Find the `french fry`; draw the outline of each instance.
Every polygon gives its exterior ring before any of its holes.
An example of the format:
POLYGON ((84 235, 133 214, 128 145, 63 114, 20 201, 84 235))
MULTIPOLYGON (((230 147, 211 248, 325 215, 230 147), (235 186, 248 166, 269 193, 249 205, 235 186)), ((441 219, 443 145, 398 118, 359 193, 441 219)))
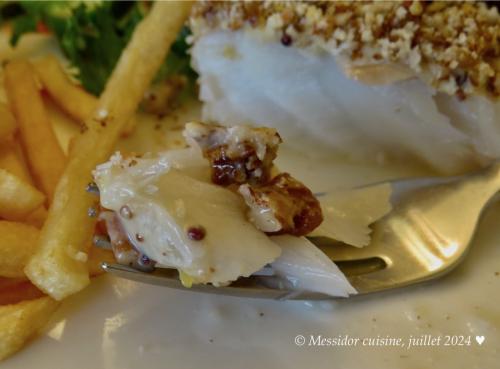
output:
POLYGON ((37 74, 48 93, 60 108, 77 122, 84 123, 94 112, 97 106, 98 99, 84 90, 79 86, 75 85, 68 77, 57 60, 54 56, 47 56, 33 63, 37 74))
POLYGON ((133 133, 135 129, 136 125, 136 120, 134 116, 132 116, 127 122, 124 126, 121 132, 121 136, 123 137, 127 137, 133 133))
POLYGON ((6 305, 15 304, 25 300, 30 300, 38 298, 44 296, 44 293, 41 291, 27 279, 20 279, 0 278, 0 305, 6 305))
POLYGON ((2 143, 0 147, 0 168, 5 170, 16 176, 25 182, 31 184, 33 184, 31 176, 27 167, 21 159, 17 152, 16 143, 14 140, 9 140, 2 143))
POLYGON ((37 299, 25 301, 16 304, 0 306, 0 360, 4 359, 19 350, 29 338, 36 334, 47 322, 59 304, 49 297, 42 297, 37 299))
MULTIPOLYGON (((33 181, 27 167, 20 156, 20 153, 13 140, 5 141, 0 149, 0 169, 4 169, 17 177, 27 183, 33 184, 33 181)), ((27 224, 33 225, 39 228, 42 226, 47 216, 47 211, 43 205, 40 206, 23 219, 27 224)))
MULTIPOLYGON (((36 71, 45 89, 58 106, 67 114, 77 122, 83 125, 92 115, 96 110, 98 103, 98 99, 79 86, 74 84, 68 77, 57 59, 53 56, 47 56, 34 63, 36 71)), ((123 130, 122 135, 128 135, 135 129, 135 120, 132 116, 123 130)))
POLYGON ((21 282, 26 281, 26 278, 19 279, 7 278, 0 277, 0 291, 3 291, 7 289, 11 288, 21 282))
POLYGON ((11 137, 14 132, 15 132, 16 128, 16 123, 12 114, 8 108, 5 104, 0 103, 0 140, 4 140, 11 137))
POLYGON ((39 228, 41 228, 45 222, 47 218, 48 214, 48 212, 44 206, 43 205, 38 208, 28 215, 26 217, 23 221, 27 224, 39 228))
POLYGON ((34 252, 37 245, 39 230, 32 226, 16 222, 4 221, 0 221, 0 277, 21 278, 25 276, 23 270, 29 259, 34 252))
POLYGON ((74 136, 70 138, 68 143, 68 147, 67 152, 68 150, 68 154, 71 158, 72 155, 76 140, 77 140, 78 136, 74 136))
POLYGON ((21 142, 27 157, 28 163, 36 184, 47 196, 51 203, 57 183, 65 167, 66 159, 54 133, 41 97, 36 85, 33 69, 27 61, 12 61, 5 68, 5 83, 8 97, 19 127, 21 142))
POLYGON ((95 166, 105 161, 109 157, 119 136, 127 122, 136 110, 150 82, 163 61, 168 50, 189 13, 193 2, 167 2, 157 1, 149 13, 136 28, 128 45, 123 52, 99 100, 98 108, 91 119, 86 120, 87 129, 76 142, 70 159, 57 188, 47 219, 40 236, 39 247, 25 269, 25 273, 33 283, 46 293, 59 300, 84 288, 89 282, 89 268, 80 254, 86 250, 86 243, 94 228, 94 220, 87 216, 88 208, 94 205, 95 198, 83 190, 91 179, 91 173, 95 166))
POLYGON ((21 220, 27 217, 32 212, 43 204, 45 200, 45 196, 35 188, 7 171, 3 169, 0 169, 0 217, 9 220, 21 220))

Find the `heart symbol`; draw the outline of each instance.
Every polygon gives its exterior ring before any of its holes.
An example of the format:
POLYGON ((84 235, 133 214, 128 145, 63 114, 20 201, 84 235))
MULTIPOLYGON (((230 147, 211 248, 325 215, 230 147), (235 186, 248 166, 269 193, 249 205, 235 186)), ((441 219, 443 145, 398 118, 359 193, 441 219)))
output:
POLYGON ((482 345, 483 341, 484 343, 485 337, 483 336, 476 336, 475 338, 478 344, 481 345, 482 345))

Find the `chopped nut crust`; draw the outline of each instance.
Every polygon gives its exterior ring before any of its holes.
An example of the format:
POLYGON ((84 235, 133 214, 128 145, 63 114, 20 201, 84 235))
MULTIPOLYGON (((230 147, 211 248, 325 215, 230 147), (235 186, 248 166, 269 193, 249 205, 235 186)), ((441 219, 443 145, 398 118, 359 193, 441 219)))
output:
POLYGON ((481 2, 475 2, 363 1, 340 2, 331 1, 200 1, 193 10, 190 22, 194 40, 213 29, 235 30, 244 29, 257 29, 285 46, 304 47, 313 46, 350 59, 354 64, 363 65, 377 63, 400 63, 410 68, 423 80, 438 90, 462 99, 471 94, 480 93, 496 99, 500 94, 500 16, 497 8, 481 2))

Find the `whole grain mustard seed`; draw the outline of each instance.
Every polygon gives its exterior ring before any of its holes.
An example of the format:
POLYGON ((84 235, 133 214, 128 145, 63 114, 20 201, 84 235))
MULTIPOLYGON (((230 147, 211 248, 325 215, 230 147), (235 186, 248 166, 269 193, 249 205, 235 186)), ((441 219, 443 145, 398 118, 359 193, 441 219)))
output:
POLYGON ((130 219, 133 217, 133 213, 129 207, 128 205, 123 205, 119 210, 119 212, 122 217, 126 219, 130 219))
POLYGON ((93 218, 95 218, 97 216, 98 212, 96 208, 94 207, 89 207, 87 211, 87 213, 88 217, 93 218))
POLYGON ((206 235, 206 230, 201 226, 192 226, 187 229, 187 234, 190 239, 194 241, 200 241, 204 239, 206 235))
POLYGON ((281 41, 282 45, 286 46, 290 46, 291 45, 293 40, 292 40, 291 36, 285 33, 284 33, 282 37, 281 36, 281 41))
POLYGON ((95 182, 91 182, 87 184, 86 189, 85 189, 87 193, 98 195, 100 194, 99 189, 96 183, 95 182))

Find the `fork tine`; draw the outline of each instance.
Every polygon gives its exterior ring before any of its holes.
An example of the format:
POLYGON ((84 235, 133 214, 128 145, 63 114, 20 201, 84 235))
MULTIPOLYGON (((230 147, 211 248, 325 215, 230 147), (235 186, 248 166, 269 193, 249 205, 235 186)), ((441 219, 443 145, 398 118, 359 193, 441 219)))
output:
MULTIPOLYGON (((188 291, 207 293, 238 297, 269 299, 284 301, 285 300, 329 300, 334 298, 334 297, 320 293, 292 290, 269 288, 257 283, 254 279, 247 280, 247 284, 243 285, 232 285, 229 287, 215 287, 211 285, 203 284, 197 284, 188 289, 183 286, 177 276, 177 271, 170 269, 157 269, 151 273, 145 273, 123 265, 103 262, 101 266, 107 272, 118 277, 138 282, 188 291)), ((258 280, 266 277, 260 276, 255 279, 258 280)))
POLYGON ((206 284, 196 284, 188 289, 184 287, 178 278, 178 274, 176 270, 170 269, 157 269, 153 272, 149 273, 142 272, 123 265, 103 262, 101 265, 105 271, 118 277, 127 279, 143 283, 161 286, 188 291, 191 291, 223 295, 250 298, 261 298, 279 300, 300 299, 298 300, 313 299, 325 299, 330 297, 318 294, 298 294, 294 291, 274 289, 252 283, 244 286, 218 287, 206 284))
POLYGON ((444 275, 450 272, 451 268, 434 273, 423 274, 418 272, 414 274, 403 265, 405 264, 397 264, 395 263, 388 266, 387 268, 364 274, 346 276, 359 295, 388 290, 395 289, 428 281, 433 280, 442 275, 444 275))
MULTIPOLYGON (((400 275, 394 271, 391 267, 385 269, 379 270, 371 273, 351 276, 347 277, 349 281, 359 294, 363 294, 386 290, 404 286, 405 284, 401 283, 400 278, 395 277, 400 275)), ((415 282, 411 281, 412 282, 406 284, 412 284, 415 282)))

